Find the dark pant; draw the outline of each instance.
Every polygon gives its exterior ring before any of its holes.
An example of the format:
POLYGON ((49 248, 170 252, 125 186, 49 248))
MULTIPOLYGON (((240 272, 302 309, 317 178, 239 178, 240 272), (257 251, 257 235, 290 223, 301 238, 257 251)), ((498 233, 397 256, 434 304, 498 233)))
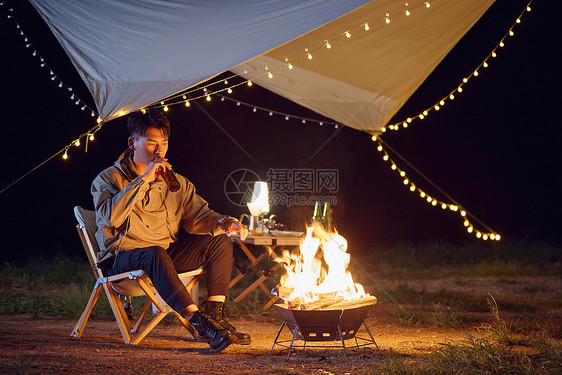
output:
POLYGON ((145 271, 160 295, 176 312, 180 313, 187 306, 195 303, 178 277, 178 273, 186 272, 203 267, 206 272, 206 283, 208 295, 228 295, 228 287, 231 277, 233 253, 233 247, 229 238, 224 235, 215 236, 205 235, 194 235, 181 231, 177 242, 172 244, 167 250, 158 246, 136 249, 120 252, 116 258, 113 267, 107 274, 111 275, 141 269, 145 271))

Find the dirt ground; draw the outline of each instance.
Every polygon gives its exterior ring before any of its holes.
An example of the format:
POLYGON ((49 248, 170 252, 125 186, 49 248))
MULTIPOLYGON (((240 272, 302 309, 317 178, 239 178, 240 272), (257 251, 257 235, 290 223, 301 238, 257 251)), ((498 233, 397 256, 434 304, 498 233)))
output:
MULTIPOLYGON (((231 374, 290 373, 301 374, 356 373, 360 370, 380 366, 390 347, 396 352, 420 355, 433 345, 453 339, 462 339, 461 334, 458 330, 442 328, 438 329, 420 326, 406 327, 370 318, 366 321, 382 353, 378 352, 375 346, 347 350, 348 359, 346 360, 342 349, 334 346, 336 342, 324 343, 329 349, 317 348, 294 351, 287 362, 287 349, 278 346, 268 355, 280 324, 276 322, 259 322, 247 320, 232 321, 239 330, 251 333, 253 342, 250 346, 233 345, 218 355, 211 353, 207 344, 189 341, 183 327, 173 324, 158 327, 137 346, 128 346, 123 343, 115 322, 103 321, 89 321, 83 336, 79 339, 71 338, 70 333, 75 323, 73 320, 49 319, 31 320, 25 315, 1 316, 1 342, 0 373, 17 373, 15 369, 24 369, 30 374, 65 372, 76 374, 143 374, 154 373, 169 374, 184 373, 231 374)), ((290 340, 289 330, 285 327, 279 339, 290 340)), ((369 337, 363 329, 358 333, 359 337, 369 337)), ((348 341, 345 345, 353 345, 353 341, 348 341)))
MULTIPOLYGON (((336 347, 336 342, 326 343, 327 348, 310 348, 294 350, 287 361, 287 349, 277 346, 268 356, 281 321, 275 318, 255 320, 244 319, 232 320, 238 330, 251 333, 253 343, 248 346, 232 345, 220 354, 212 354, 206 344, 188 340, 185 329, 174 321, 158 327, 137 346, 125 345, 114 321, 89 320, 82 338, 78 339, 69 336, 77 320, 54 318, 41 318, 35 321, 27 315, 0 315, 0 374, 47 374, 60 372, 75 374, 177 374, 181 373, 216 374, 360 374, 381 368, 394 352, 407 362, 420 362, 421 358, 442 343, 464 340, 463 332, 455 328, 446 328, 430 323, 420 323, 409 326, 398 324, 394 316, 396 305, 379 303, 373 307, 373 312, 366 321, 380 350, 374 345, 357 349, 347 349, 347 360, 341 347, 336 347)), ((550 282, 546 297, 561 300, 560 278, 549 279, 541 283, 550 282)), ((286 327, 279 338, 288 341, 291 336, 286 327)), ((503 287, 503 292, 517 297, 517 289, 510 290, 503 287)), ((478 286, 490 283, 487 287, 494 288, 495 283, 480 280, 478 286)), ((358 333, 358 337, 369 337, 362 328, 358 333)), ((479 325, 475 324, 468 329, 474 334, 479 325)), ((459 283, 462 288, 471 287, 465 283, 459 283)), ((345 345, 352 346, 355 341, 349 340, 345 345)), ((555 315, 560 319, 560 311, 554 311, 555 315)), ((529 280, 522 280, 523 284, 528 284, 529 280)), ((513 282, 506 285, 520 284, 513 282)))

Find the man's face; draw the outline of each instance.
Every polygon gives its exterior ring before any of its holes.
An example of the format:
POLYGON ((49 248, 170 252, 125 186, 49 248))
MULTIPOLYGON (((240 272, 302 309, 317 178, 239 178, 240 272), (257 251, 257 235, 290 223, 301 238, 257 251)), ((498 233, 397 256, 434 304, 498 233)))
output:
POLYGON ((162 129, 149 127, 143 136, 133 137, 128 138, 129 147, 134 151, 134 162, 137 164, 142 164, 147 165, 157 157, 165 157, 168 147, 168 139, 162 129))

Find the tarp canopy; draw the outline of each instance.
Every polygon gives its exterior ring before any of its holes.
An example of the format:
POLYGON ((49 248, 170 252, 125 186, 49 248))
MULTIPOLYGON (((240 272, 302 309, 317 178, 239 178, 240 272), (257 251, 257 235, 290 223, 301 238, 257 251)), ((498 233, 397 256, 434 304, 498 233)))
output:
POLYGON ((276 93, 341 123, 363 131, 374 132, 384 126, 460 39, 491 5, 494 0, 433 0, 428 8, 428 1, 358 0, 246 0, 242 1, 222 0, 207 1, 189 0, 30 0, 58 39, 93 95, 100 116, 107 120, 117 117, 121 111, 128 113, 147 106, 213 77, 229 69, 276 93), (351 38, 344 35, 349 30, 351 38))

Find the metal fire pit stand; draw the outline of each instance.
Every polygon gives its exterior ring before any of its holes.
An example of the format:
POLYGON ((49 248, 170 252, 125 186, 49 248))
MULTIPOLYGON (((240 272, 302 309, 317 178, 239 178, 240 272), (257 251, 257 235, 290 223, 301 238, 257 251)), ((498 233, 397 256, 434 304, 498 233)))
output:
POLYGON ((274 305, 284 320, 278 331, 273 344, 268 355, 270 356, 274 348, 277 345, 288 349, 286 360, 288 361, 292 348, 321 348, 342 347, 344 354, 344 358, 347 359, 346 348, 358 348, 374 344, 380 353, 380 350, 374 339, 368 327, 364 321, 371 307, 372 306, 364 306, 359 308, 343 310, 303 311, 287 309, 278 305, 274 305), (286 340, 278 341, 280 334, 286 325, 292 333, 292 340, 286 340), (330 341, 339 341, 342 345, 311 345, 307 342, 317 342, 319 341, 327 342, 330 341), (358 337, 357 334, 362 325, 368 334, 370 338, 358 337), (356 346, 346 346, 345 340, 354 339, 356 346), (302 345, 295 344, 295 340, 299 340, 304 341, 302 345))

